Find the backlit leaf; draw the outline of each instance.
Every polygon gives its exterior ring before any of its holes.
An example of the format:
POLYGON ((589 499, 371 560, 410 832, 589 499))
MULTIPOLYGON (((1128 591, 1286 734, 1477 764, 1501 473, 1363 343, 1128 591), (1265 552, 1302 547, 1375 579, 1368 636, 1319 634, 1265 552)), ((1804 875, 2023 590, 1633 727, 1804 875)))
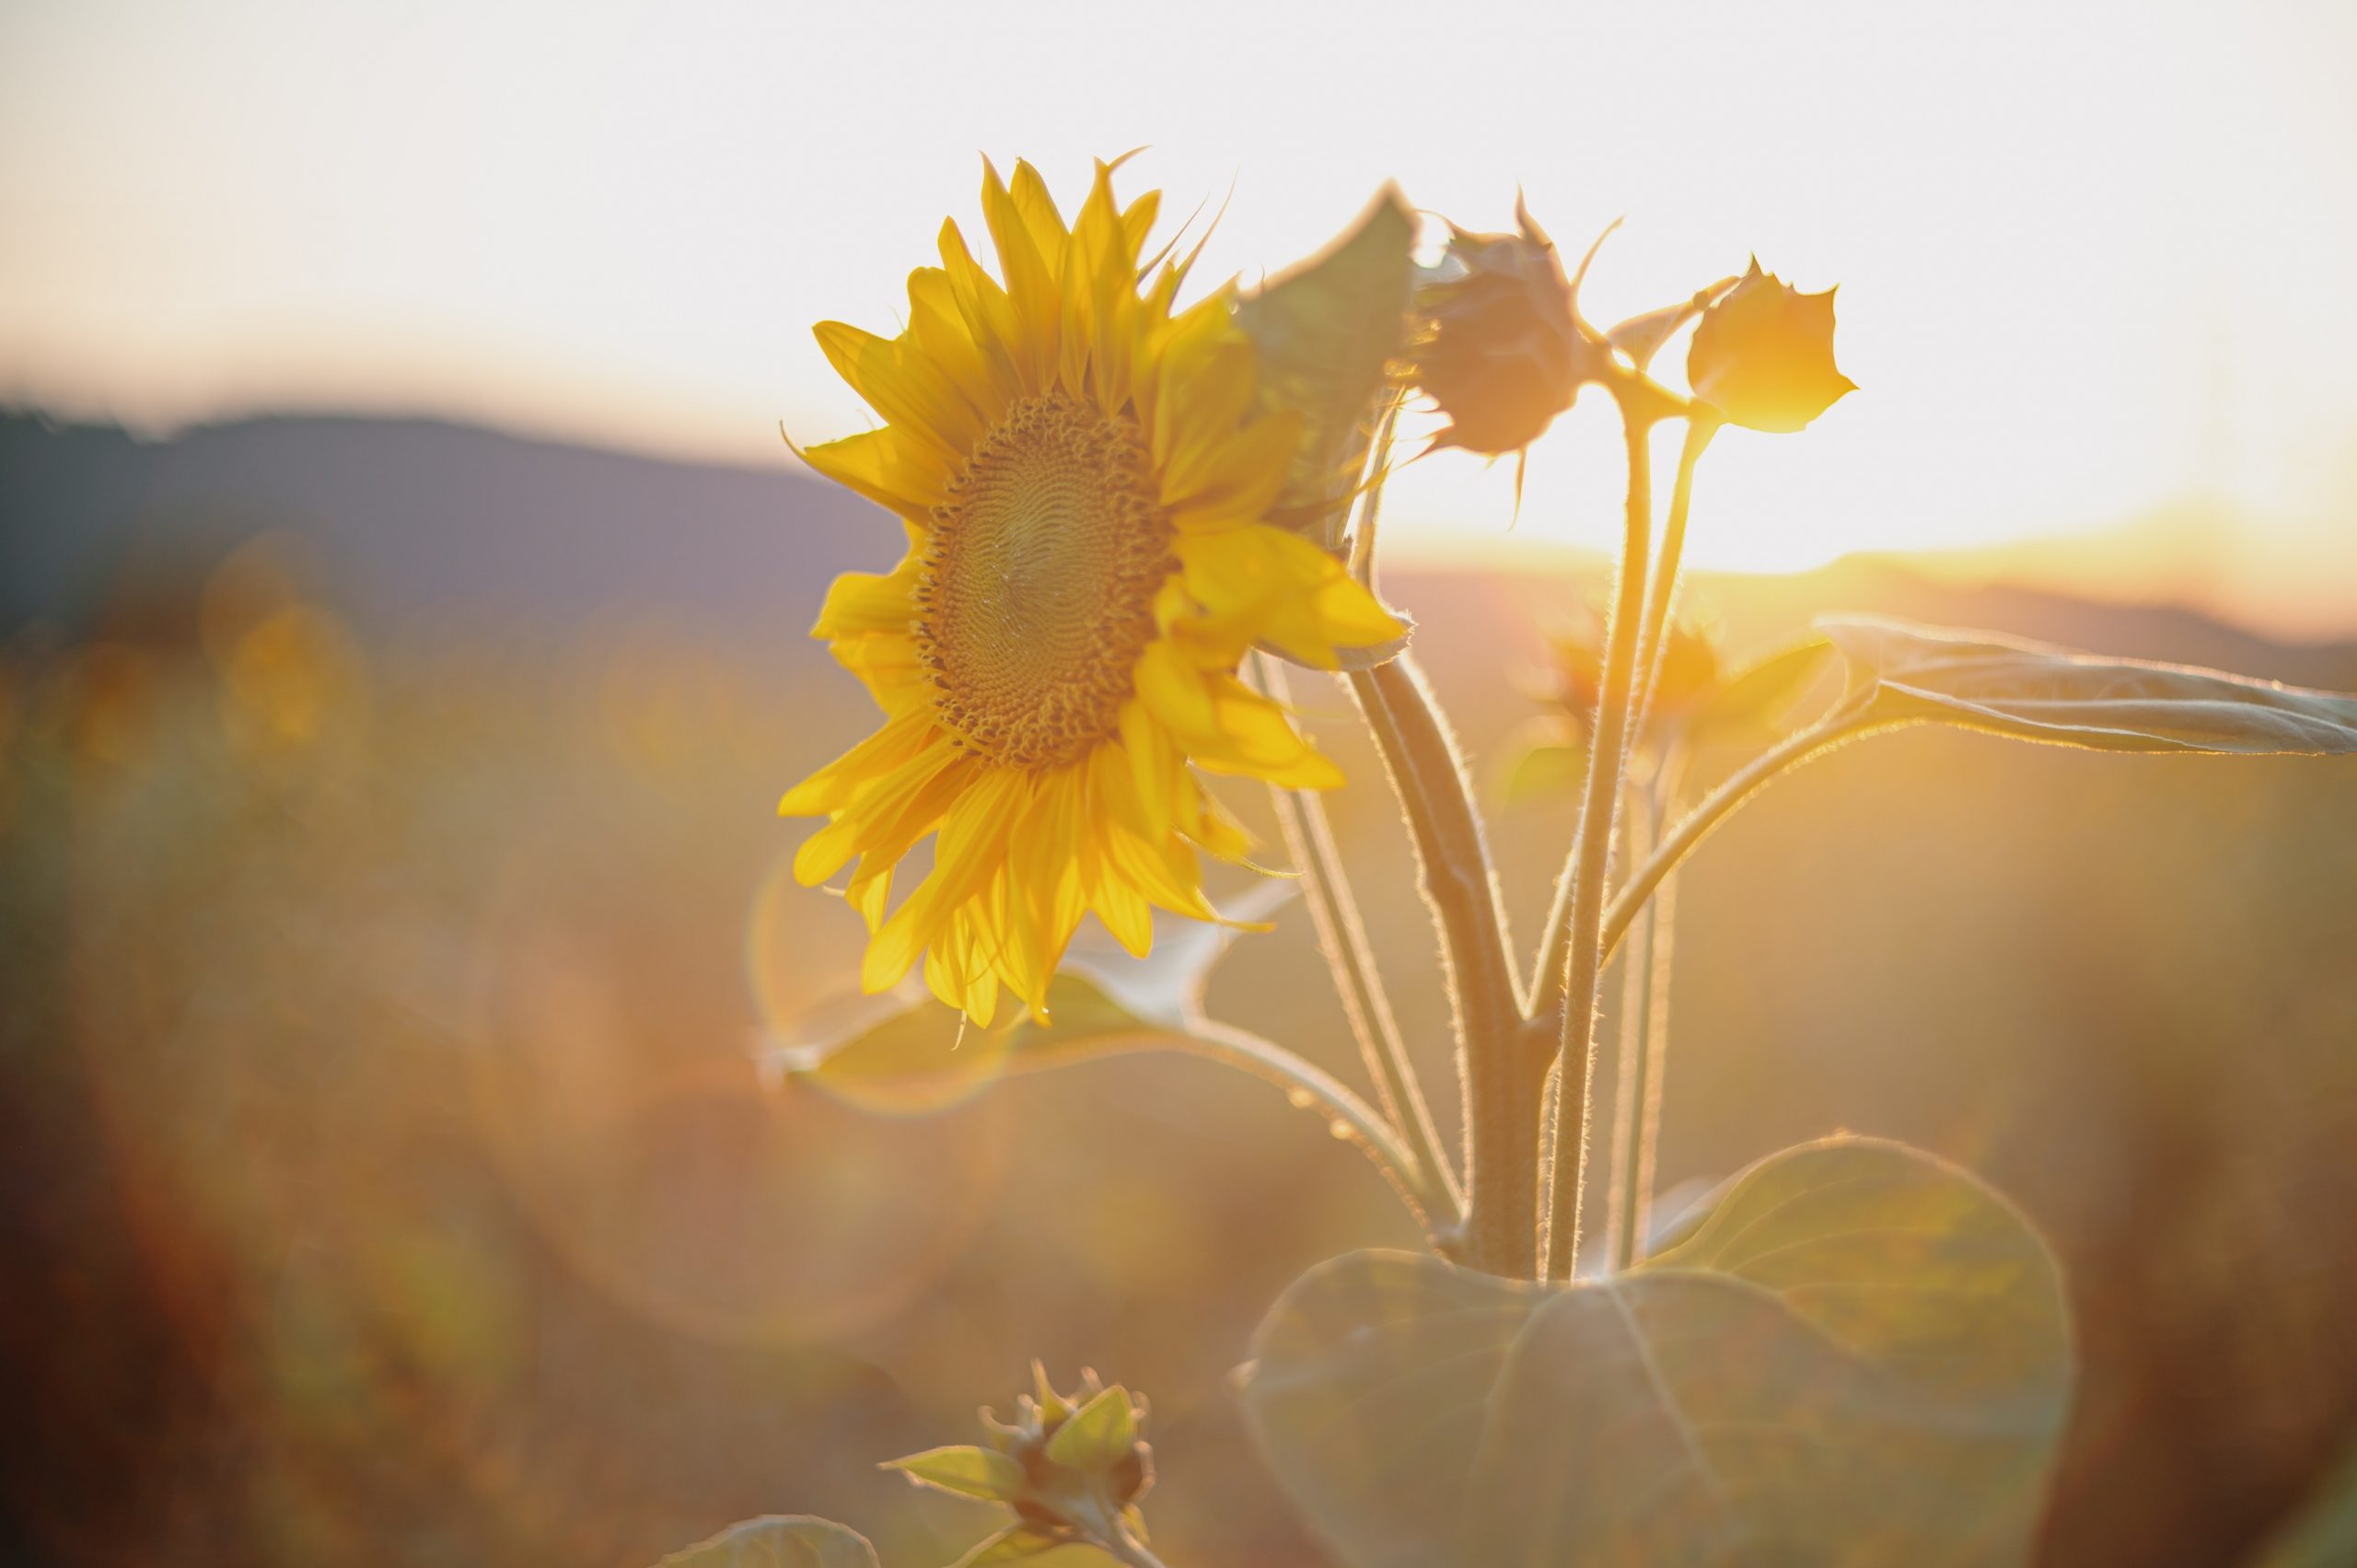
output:
POLYGON ((1789 714, 1817 679, 1832 655, 1833 645, 1823 637, 1812 636, 1799 644, 1758 659, 1729 679, 1694 709, 1682 728, 1681 742, 1691 750, 1717 748, 1756 749, 1772 741, 1783 732, 1789 714))
POLYGON ((877 1559, 867 1539, 846 1527, 808 1516, 772 1516, 740 1522, 704 1541, 662 1559, 658 1568, 877 1568, 877 1559))
POLYGON ((913 1481, 958 1495, 988 1501, 1011 1502, 1026 1494, 1027 1480, 1023 1464, 1007 1455, 969 1444, 935 1448, 886 1462, 885 1468, 900 1470, 913 1481))
POLYGON ((1576 801, 1585 772, 1587 750, 1583 738, 1569 724, 1548 714, 1530 722, 1505 744, 1506 761, 1498 787, 1502 805, 1576 801))
POLYGON ((1116 1384, 1100 1391, 1054 1432, 1047 1446, 1046 1456, 1054 1464, 1083 1470, 1108 1469, 1131 1458, 1138 1436, 1130 1394, 1125 1388, 1116 1384))
POLYGON ((1346 231, 1319 254, 1293 267, 1238 302, 1236 319, 1258 348, 1260 401, 1267 411, 1295 410, 1305 418, 1304 435, 1273 517, 1332 551, 1340 550, 1350 505, 1367 458, 1388 362, 1403 346, 1413 276, 1414 216, 1398 188, 1387 185, 1346 231))
POLYGON ((2357 752, 2357 696, 2286 686, 2202 668, 2102 657, 1986 633, 1919 628, 1877 619, 1840 618, 1818 621, 1849 664, 1853 697, 1871 703, 1870 715, 1898 722, 1942 722, 2039 742, 2108 750, 2182 753, 2316 755, 2357 752))
POLYGON ((980 1029, 935 1000, 920 982, 865 1001, 880 1005, 842 1011, 848 1025, 839 1034, 813 1027, 796 1043, 771 1051, 764 1064, 785 1079, 804 1083, 859 1109, 879 1114, 916 1115, 939 1113, 967 1100, 1009 1071, 1013 1028, 980 1029))
POLYGON ((1684 324, 1699 316, 1711 303, 1736 285, 1740 280, 1731 275, 1705 287, 1689 299, 1622 320, 1605 334, 1612 348, 1628 357, 1637 368, 1644 369, 1665 343, 1684 324))
POLYGON ((1839 1140, 1783 1152, 1749 1171, 1686 1240, 1625 1275, 1558 1288, 1505 1281, 1408 1253, 1356 1253, 1316 1269, 1288 1290, 1260 1329, 1244 1393, 1248 1413, 1280 1479, 1341 1559, 1360 1568, 1447 1568, 1469 1562, 1560 1565, 2011 1563, 2025 1561, 2070 1399, 2072 1354, 2060 1279, 2050 1254, 2016 1211, 1968 1175, 1921 1153, 1876 1141, 1839 1140))

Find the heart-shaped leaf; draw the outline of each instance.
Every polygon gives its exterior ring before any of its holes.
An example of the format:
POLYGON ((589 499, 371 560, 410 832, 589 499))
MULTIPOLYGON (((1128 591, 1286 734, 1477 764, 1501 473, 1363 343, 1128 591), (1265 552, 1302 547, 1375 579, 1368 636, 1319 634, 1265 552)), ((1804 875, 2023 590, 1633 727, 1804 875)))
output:
POLYGON ((1946 723, 2041 742, 2107 750, 2189 753, 2316 755, 2357 752, 2357 696, 2280 685, 2208 669, 2096 656, 1985 633, 1921 628, 1876 619, 1839 618, 1817 622, 1850 664, 1852 699, 1869 703, 1868 718, 1946 723))
POLYGON ((1625 1275, 1556 1289, 1469 1272, 1419 1254, 1360 1252, 1320 1266, 1292 1286, 1261 1327, 1244 1392, 1248 1413, 1279 1477, 1318 1529, 1354 1568, 1449 1568, 1467 1563, 1532 1565, 2013 1563, 2025 1558, 2068 1404, 2073 1361, 2061 1283, 2052 1257, 2016 1210, 1971 1177, 1924 1154, 1878 1141, 1839 1140, 1787 1151, 1751 1169, 1685 1241, 1625 1275))
POLYGON ((878 1568, 878 1561, 869 1542, 855 1531, 833 1522, 809 1516, 772 1516, 739 1522, 702 1542, 663 1558, 657 1568, 878 1568))
POLYGON ((1345 232, 1316 256, 1293 267, 1237 304, 1237 319, 1257 348, 1260 404, 1269 412, 1293 411, 1303 419, 1303 432, 1287 481, 1275 504, 1275 517, 1331 551, 1340 551, 1350 506, 1367 458, 1389 362, 1405 343, 1417 221, 1397 187, 1387 185, 1345 232))

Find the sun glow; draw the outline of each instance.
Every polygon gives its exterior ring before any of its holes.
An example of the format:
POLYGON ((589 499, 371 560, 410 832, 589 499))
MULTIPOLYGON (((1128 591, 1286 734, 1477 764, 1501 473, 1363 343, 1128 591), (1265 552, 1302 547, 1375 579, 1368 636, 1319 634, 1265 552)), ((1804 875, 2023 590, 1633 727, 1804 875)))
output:
MULTIPOLYGON (((10 10, 0 29, 0 399, 154 428, 290 405, 431 412, 696 457, 784 464, 773 429, 856 429, 863 414, 802 331, 818 316, 893 321, 906 260, 930 247, 924 218, 970 201, 979 147, 1039 162, 1069 209, 1096 151, 1146 143, 1139 180, 1225 211, 1197 276, 1259 275, 1314 249, 1384 178, 1470 226, 1504 227, 1516 187, 1567 249, 1626 214, 1586 291, 1596 320, 1662 305, 1666 282, 1738 272, 1750 253, 1810 290, 1840 285, 1843 363, 1862 386, 1805 444, 1731 437, 1713 457, 1701 564, 1783 570, 1855 550, 1978 549, 2199 513, 2218 548, 2151 546, 2154 587, 2295 632, 2348 628, 2357 594, 2350 434, 2357 429, 2357 301, 2339 274, 2357 238, 2357 192, 2341 174, 2357 112, 2328 64, 2357 53, 2357 15, 2322 6, 1978 7, 1927 45, 1921 18, 1873 5, 1681 13, 1480 6, 1440 34, 1397 16, 1202 6, 1187 24, 1050 5, 1016 30, 931 7, 422 6, 377 15, 242 0, 198 16, 110 5, 10 10), (928 87, 873 111, 886 68, 928 87)), ((1512 557, 1524 542, 1608 542, 1611 422, 1584 406, 1538 444, 1518 522, 1510 470, 1446 453, 1405 472, 1388 511, 1410 558, 1512 557)))

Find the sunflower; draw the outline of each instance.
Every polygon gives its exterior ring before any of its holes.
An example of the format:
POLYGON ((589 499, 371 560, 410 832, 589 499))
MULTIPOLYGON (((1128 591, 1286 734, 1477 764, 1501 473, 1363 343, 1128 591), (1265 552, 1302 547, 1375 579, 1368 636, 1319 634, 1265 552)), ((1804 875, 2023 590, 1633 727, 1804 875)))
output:
POLYGON ((1003 283, 979 264, 953 220, 940 230, 941 264, 911 274, 907 330, 888 340, 832 321, 815 329, 828 359, 884 421, 882 428, 807 449, 811 467, 900 516, 908 553, 888 574, 847 574, 832 584, 813 633, 865 683, 885 715, 876 733, 788 792, 781 812, 830 819, 798 851, 797 877, 817 886, 852 865, 844 890, 871 932, 861 980, 871 993, 897 984, 921 956, 934 994, 987 1027, 1006 990, 1044 1018, 1049 981, 1084 915, 1091 912, 1126 949, 1143 957, 1151 943, 1150 908, 1210 921, 1197 852, 1240 862, 1249 842, 1202 783, 1213 772, 1321 789, 1341 780, 1276 705, 1237 679, 1240 659, 1258 644, 1318 668, 1400 634, 1401 625, 1327 552, 1266 520, 1299 438, 1297 415, 1256 412, 1256 359, 1225 290, 1174 314, 1187 261, 1140 261, 1159 193, 1118 207, 1107 163, 1069 227, 1028 163, 1005 183, 986 162, 981 202, 1003 283), (931 835, 930 870, 893 908, 894 868, 931 835))

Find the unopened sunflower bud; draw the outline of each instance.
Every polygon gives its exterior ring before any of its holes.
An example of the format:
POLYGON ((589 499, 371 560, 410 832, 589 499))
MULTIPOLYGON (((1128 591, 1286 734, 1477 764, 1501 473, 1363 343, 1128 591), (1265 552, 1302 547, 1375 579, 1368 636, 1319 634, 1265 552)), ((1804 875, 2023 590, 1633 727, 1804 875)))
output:
POLYGON ((1038 1391, 1016 1396, 1013 1420, 1000 1420, 994 1410, 982 1410, 988 1450, 934 1450, 892 1463, 919 1483, 1010 1504, 1024 1526, 1038 1533, 1077 1533, 1074 1538, 1108 1538, 1125 1525, 1136 1528, 1135 1504, 1155 1481, 1155 1453, 1145 1441, 1145 1403, 1115 1383, 1109 1389, 1093 1372, 1083 1372, 1074 1393, 1059 1393, 1047 1380, 1047 1372, 1031 1363, 1038 1391))
POLYGON ((1695 396, 1732 424, 1764 432, 1792 433, 1802 429, 1856 385, 1837 368, 1834 358, 1834 290, 1805 296, 1762 271, 1755 258, 1745 276, 1704 312, 1689 353, 1689 378, 1695 396))
POLYGON ((1596 377, 1606 352, 1579 329, 1573 292, 1551 241, 1518 204, 1515 234, 1476 234, 1454 227, 1437 277, 1419 290, 1416 306, 1429 325, 1418 354, 1416 381, 1451 421, 1433 443, 1496 456, 1526 447, 1573 404, 1582 386, 1596 377))

